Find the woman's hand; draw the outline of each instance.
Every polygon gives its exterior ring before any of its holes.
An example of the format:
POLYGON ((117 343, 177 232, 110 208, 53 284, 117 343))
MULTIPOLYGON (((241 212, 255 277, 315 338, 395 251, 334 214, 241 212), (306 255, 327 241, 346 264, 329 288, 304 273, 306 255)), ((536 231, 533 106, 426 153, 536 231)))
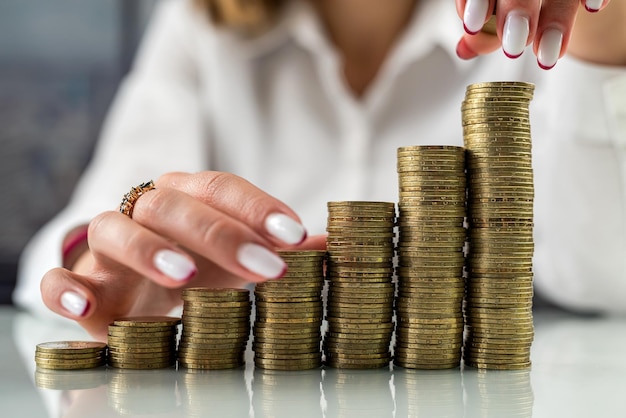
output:
POLYGON ((615 65, 626 65, 626 0, 613 0, 610 4, 608 0, 456 0, 457 11, 463 22, 466 33, 457 45, 457 54, 464 59, 469 59, 492 52, 501 47, 504 53, 511 58, 517 58, 522 54, 526 46, 533 42, 533 51, 541 68, 546 69, 552 68, 560 57, 568 50, 580 59, 600 64, 615 65), (495 8, 497 36, 481 31, 483 24, 489 20, 495 8), (600 13, 596 13, 604 9, 608 9, 600 13))
POLYGON ((60 268, 49 271, 42 280, 41 289, 44 302, 52 310, 63 316, 76 320, 94 337, 105 340, 108 324, 118 317, 137 315, 163 315, 180 304, 180 288, 196 286, 219 287, 240 287, 249 282, 258 282, 280 278, 287 267, 273 249, 290 247, 324 249, 326 244, 323 236, 307 238, 305 230, 296 214, 284 204, 237 176, 216 172, 204 172, 196 174, 170 173, 156 181, 156 189, 146 192, 136 201, 131 218, 117 211, 105 212, 93 219, 88 228, 89 250, 74 265, 72 271, 60 268))

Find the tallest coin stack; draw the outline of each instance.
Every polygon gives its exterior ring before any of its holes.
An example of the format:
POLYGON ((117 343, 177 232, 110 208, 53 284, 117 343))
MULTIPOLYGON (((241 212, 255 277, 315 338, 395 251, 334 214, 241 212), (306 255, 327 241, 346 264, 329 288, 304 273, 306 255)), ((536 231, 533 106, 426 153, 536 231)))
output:
POLYGON ((529 115, 529 104, 533 95, 534 85, 522 82, 493 82, 468 85, 462 108, 464 140, 467 153, 469 248, 467 263, 468 272, 465 309, 466 329, 463 356, 466 365, 489 369, 523 369, 530 366, 530 349, 534 335, 532 313, 533 208, 534 194, 529 115))

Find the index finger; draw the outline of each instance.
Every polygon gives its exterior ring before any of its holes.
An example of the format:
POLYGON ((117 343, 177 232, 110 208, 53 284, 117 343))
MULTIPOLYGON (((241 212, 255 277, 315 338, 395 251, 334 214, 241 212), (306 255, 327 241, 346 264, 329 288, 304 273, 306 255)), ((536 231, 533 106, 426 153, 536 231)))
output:
POLYGON ((261 236, 280 246, 301 244, 306 238, 307 233, 297 214, 284 203, 261 190, 241 177, 229 173, 210 171, 195 174, 179 173, 168 173, 157 180, 156 185, 163 188, 172 188, 182 191, 209 206, 247 225, 261 236))

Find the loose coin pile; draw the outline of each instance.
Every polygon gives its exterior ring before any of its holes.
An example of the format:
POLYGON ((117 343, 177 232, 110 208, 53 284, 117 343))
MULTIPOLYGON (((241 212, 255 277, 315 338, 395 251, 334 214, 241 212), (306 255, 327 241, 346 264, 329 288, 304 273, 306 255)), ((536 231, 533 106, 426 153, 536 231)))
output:
POLYGON ((107 346, 105 343, 85 341, 60 341, 56 342, 51 342, 41 343, 36 346, 35 357, 35 361, 38 368, 49 369, 65 370, 86 369, 98 367, 105 365, 107 356, 107 346))
POLYGON ((397 152, 397 168, 399 179, 398 256, 397 276, 398 280, 398 293, 396 301, 396 340, 394 352, 394 363, 401 367, 423 369, 441 369, 457 367, 460 363, 464 322, 462 311, 464 292, 463 266, 465 262, 463 250, 466 238, 464 223, 466 203, 465 151, 462 147, 450 146, 411 146, 399 148, 397 152))
POLYGON ((464 362, 469 366, 492 369, 522 369, 530 366, 530 349, 533 339, 532 299, 533 291, 532 283, 533 231, 533 206, 534 194, 529 115, 529 104, 533 95, 534 85, 522 82, 494 82, 468 85, 462 108, 464 139, 467 155, 468 178, 469 234, 468 276, 465 313, 467 326, 467 334, 464 346, 464 362))
POLYGON ((223 369, 236 368, 244 365, 244 356, 250 332, 250 317, 252 306, 249 290, 244 289, 189 288, 182 291, 183 307, 182 322, 183 326, 178 351, 179 366, 194 369, 223 369))
POLYGON ((323 317, 323 309, 322 292, 324 284, 324 251, 277 251, 287 265, 287 273, 279 280, 256 284, 255 297, 256 316, 253 331, 254 338, 253 345, 255 365, 260 368, 274 370, 304 370, 320 367, 322 363, 321 340, 321 328, 323 317))
POLYGON ((324 341, 326 365, 337 368, 376 368, 388 366, 391 357, 389 349, 393 328, 393 301, 395 288, 392 282, 393 271, 395 206, 393 202, 368 202, 346 201, 342 202, 328 202, 327 243, 328 258, 327 267, 328 291, 327 314, 328 329, 324 341))
POLYGON ((121 318, 114 321, 108 328, 109 365, 116 368, 131 369, 145 369, 166 368, 176 364, 176 343, 180 318, 150 316, 148 317, 141 317, 121 318))

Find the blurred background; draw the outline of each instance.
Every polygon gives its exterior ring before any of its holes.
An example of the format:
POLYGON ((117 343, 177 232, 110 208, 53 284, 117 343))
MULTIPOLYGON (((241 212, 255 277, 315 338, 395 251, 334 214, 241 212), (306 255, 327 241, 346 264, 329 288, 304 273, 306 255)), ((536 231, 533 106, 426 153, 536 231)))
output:
POLYGON ((18 258, 23 247, 36 230, 64 206, 80 174, 89 160, 104 117, 120 81, 131 65, 137 45, 157 0, 1 0, 0 5, 0 281, 0 304, 11 303, 11 293, 15 283, 18 258))

